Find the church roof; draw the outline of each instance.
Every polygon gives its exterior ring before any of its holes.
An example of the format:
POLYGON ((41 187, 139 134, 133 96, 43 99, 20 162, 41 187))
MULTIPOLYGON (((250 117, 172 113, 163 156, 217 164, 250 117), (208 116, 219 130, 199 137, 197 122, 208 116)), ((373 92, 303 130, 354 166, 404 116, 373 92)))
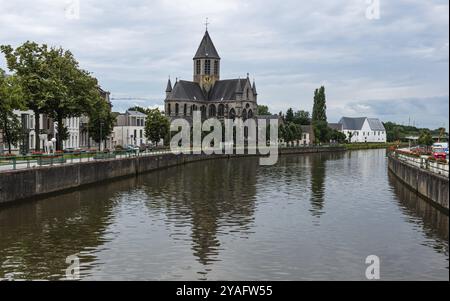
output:
MULTIPOLYGON (((245 84, 249 81, 247 77, 246 79, 238 79, 222 80, 216 81, 212 89, 209 94, 205 94, 197 82, 185 81, 180 80, 175 84, 171 93, 168 97, 168 99, 173 100, 180 100, 203 101, 211 101, 236 100, 236 94, 240 94, 244 93, 245 84)), ((251 87, 250 82, 249 85, 251 87)))
POLYGON ((355 118, 347 117, 342 117, 340 121, 338 122, 341 123, 343 125, 343 129, 346 130, 361 130, 364 124, 364 123, 367 118, 365 117, 359 117, 355 118))
POLYGON ((170 78, 169 78, 166 90, 167 94, 168 93, 172 92, 172 86, 170 78))
POLYGON ((208 32, 209 31, 206 31, 197 51, 194 57, 194 59, 205 58, 220 59, 220 57, 214 45, 208 32))
POLYGON ((385 131, 385 127, 384 126, 380 120, 376 118, 368 118, 368 122, 370 127, 373 131, 385 131))

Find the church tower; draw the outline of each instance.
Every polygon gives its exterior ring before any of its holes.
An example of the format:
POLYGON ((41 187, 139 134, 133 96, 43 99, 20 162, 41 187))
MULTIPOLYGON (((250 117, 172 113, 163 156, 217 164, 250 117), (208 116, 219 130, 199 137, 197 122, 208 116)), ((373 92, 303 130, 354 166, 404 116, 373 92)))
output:
POLYGON ((220 58, 216 49, 212 41, 207 29, 198 49, 193 59, 194 63, 193 78, 194 82, 197 82, 204 91, 209 92, 214 85, 216 81, 220 80, 220 58))

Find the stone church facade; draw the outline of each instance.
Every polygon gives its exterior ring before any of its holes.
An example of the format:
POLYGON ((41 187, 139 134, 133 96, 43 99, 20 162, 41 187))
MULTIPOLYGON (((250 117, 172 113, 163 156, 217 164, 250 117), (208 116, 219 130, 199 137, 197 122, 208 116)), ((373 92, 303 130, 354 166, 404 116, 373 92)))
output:
POLYGON ((185 118, 192 123, 193 112, 200 111, 203 119, 211 118, 215 117, 219 119, 230 118, 228 119, 241 118, 244 120, 251 118, 256 118, 257 106, 257 94, 255 82, 251 83, 248 74, 246 78, 230 79, 221 80, 220 75, 221 67, 220 63, 221 59, 215 47, 207 30, 193 59, 193 81, 177 80, 173 86, 169 78, 166 90, 165 109, 165 113, 171 120, 177 118, 185 118))

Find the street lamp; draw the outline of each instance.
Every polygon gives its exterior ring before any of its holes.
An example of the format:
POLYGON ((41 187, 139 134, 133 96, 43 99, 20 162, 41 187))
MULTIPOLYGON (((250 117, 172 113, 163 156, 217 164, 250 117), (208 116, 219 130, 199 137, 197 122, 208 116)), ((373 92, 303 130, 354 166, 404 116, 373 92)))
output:
POLYGON ((104 125, 104 123, 102 122, 100 122, 100 140, 99 138, 100 142, 100 150, 101 152, 103 147, 102 143, 103 145, 102 133, 102 129, 104 125))

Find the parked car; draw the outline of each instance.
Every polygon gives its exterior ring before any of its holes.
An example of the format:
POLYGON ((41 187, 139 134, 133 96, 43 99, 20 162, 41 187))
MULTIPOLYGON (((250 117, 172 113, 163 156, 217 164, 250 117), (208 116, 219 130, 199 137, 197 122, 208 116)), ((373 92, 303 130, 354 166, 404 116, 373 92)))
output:
POLYGON ((137 146, 133 145, 127 145, 125 149, 128 151, 138 151, 141 149, 137 146))

